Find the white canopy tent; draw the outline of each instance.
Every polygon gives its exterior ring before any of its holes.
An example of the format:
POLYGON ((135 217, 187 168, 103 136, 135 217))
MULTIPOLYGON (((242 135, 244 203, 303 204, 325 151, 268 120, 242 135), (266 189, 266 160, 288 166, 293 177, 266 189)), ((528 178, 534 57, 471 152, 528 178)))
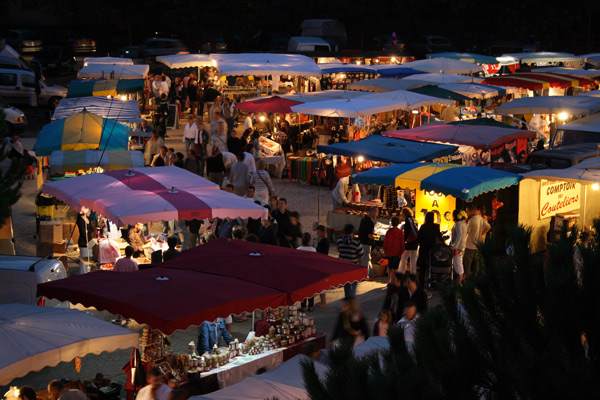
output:
POLYGON ((397 102, 393 100, 363 100, 363 96, 353 99, 328 100, 298 105, 290 107, 292 111, 305 114, 330 117, 353 118, 391 111, 398 109, 397 102))
POLYGON ((468 97, 484 99, 491 97, 497 96, 501 93, 511 94, 520 92, 520 88, 502 87, 477 83, 451 83, 449 84, 444 84, 439 86, 440 88, 452 91, 468 97))
POLYGON ((173 54, 175 55, 159 56, 156 57, 156 61, 164 64, 168 67, 173 69, 180 68, 198 68, 214 66, 217 63, 207 54, 173 54))
POLYGON ((515 63, 521 62, 522 63, 546 63, 569 62, 583 62, 583 56, 575 56, 574 54, 561 52, 529 52, 527 53, 511 53, 503 54, 501 58, 507 58, 509 57, 513 59, 515 63))
POLYGON ((591 53, 583 55, 582 56, 583 58, 586 63, 592 64, 596 66, 600 66, 600 53, 591 53))
MULTIPOLYGON (((309 396, 305 389, 300 361, 307 358, 302 355, 297 355, 276 368, 260 375, 250 375, 240 382, 229 387, 204 395, 191 397, 190 400, 202 400, 206 399, 219 400, 233 400, 237 399, 252 400, 262 400, 266 398, 272 399, 276 397, 282 399, 304 399, 308 400, 309 396)), ((319 377, 323 378, 329 369, 327 366, 315 360, 315 369, 319 377)))
POLYGON ((1 57, 5 57, 17 59, 20 59, 21 57, 20 55, 14 48, 7 44, 6 43, 4 48, 1 52, 0 50, 0 55, 1 57))
POLYGON ((575 131, 596 132, 600 132, 600 114, 596 114, 587 117, 574 120, 560 126, 556 129, 563 130, 575 131))
POLYGON ((52 120, 56 120, 67 117, 73 114, 80 112, 84 109, 90 112, 104 117, 122 122, 136 123, 141 121, 139 106, 137 100, 122 100, 118 98, 109 98, 98 96, 91 96, 87 97, 63 98, 56 107, 52 116, 52 120))
POLYGON ((375 74, 378 73, 377 69, 371 65, 359 65, 355 63, 343 63, 340 62, 336 63, 322 63, 316 64, 323 73, 350 73, 354 72, 373 73, 375 74))
POLYGON ((104 64, 125 65, 133 65, 133 60, 129 58, 107 57, 85 57, 84 60, 84 66, 95 64, 104 64))
POLYGON ((581 78, 591 78, 596 76, 600 76, 600 70, 596 70, 592 69, 588 70, 581 68, 554 67, 542 67, 544 68, 539 68, 532 71, 533 72, 550 72, 578 77, 581 78))
POLYGON ((308 92, 297 93, 290 95, 280 95, 281 98, 307 103, 327 100, 346 99, 351 99, 363 96, 367 93, 360 92, 356 91, 336 90, 322 90, 324 91, 308 92))
MULTIPOLYGON (((420 74, 408 76, 400 80, 407 81, 413 81, 426 82, 429 84, 441 85, 439 84, 457 83, 472 82, 479 83, 483 81, 483 79, 470 76, 461 75, 450 73, 429 73, 425 74, 420 74)), ((434 60, 440 60, 438 59, 431 59, 434 60)))
POLYGON ((439 57, 441 58, 435 58, 415 61, 407 63, 401 65, 401 67, 410 68, 422 71, 435 72, 441 72, 459 74, 468 74, 483 71, 483 67, 479 65, 454 59, 439 57))
POLYGON ((422 76, 423 74, 416 75, 414 80, 410 80, 390 78, 381 78, 364 80, 348 84, 347 88, 351 90, 360 91, 366 91, 383 92, 399 90, 408 90, 414 88, 433 84, 431 82, 418 80, 416 76, 422 76))
POLYGON ((271 75, 284 75, 314 77, 321 77, 321 70, 311 58, 303 55, 295 54, 250 53, 239 53, 235 54, 211 54, 210 58, 216 62, 216 66, 220 75, 231 76, 256 75, 262 76, 271 75))
POLYGON ((495 109, 496 112, 507 114, 558 114, 564 112, 573 115, 588 115, 600 111, 600 98, 585 96, 538 96, 534 97, 527 97, 513 100, 495 109))
POLYGON ((360 97, 360 100, 388 100, 394 102, 395 109, 404 109, 406 110, 419 108, 423 106, 440 105, 453 105, 455 101, 430 96, 403 90, 399 90, 390 92, 371 94, 360 97))
POLYGON ((23 376, 32 371, 38 371, 47 366, 54 366, 64 361, 68 362, 79 356, 90 354, 99 354, 105 351, 113 351, 137 346, 139 334, 76 310, 62 308, 34 306, 23 304, 2 304, 0 308, 0 374, 0 385, 7 385, 15 378, 23 376))
POLYGON ((149 65, 143 64, 130 65, 114 64, 91 64, 83 67, 77 74, 78 79, 111 78, 118 79, 134 79, 147 78, 149 71, 149 65))

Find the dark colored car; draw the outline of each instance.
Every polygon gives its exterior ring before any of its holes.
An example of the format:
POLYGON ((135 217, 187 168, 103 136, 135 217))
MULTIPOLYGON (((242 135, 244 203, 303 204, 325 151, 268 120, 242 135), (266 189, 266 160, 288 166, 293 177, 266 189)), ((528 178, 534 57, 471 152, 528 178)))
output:
POLYGON ((454 47, 451 41, 446 38, 442 36, 436 35, 425 35, 418 38, 410 44, 410 48, 414 55, 420 57, 425 57, 427 54, 444 52, 453 51, 454 47))
POLYGON ((41 51, 43 45, 42 41, 37 33, 31 30, 19 29, 14 29, 6 32, 5 36, 7 45, 8 44, 21 54, 30 54, 35 53, 41 51))
POLYGON ((31 62, 31 64, 39 63, 41 67, 43 74, 49 76, 72 75, 78 71, 77 62, 74 56, 69 52, 59 49, 49 48, 51 49, 46 49, 36 55, 36 56, 31 62))
POLYGON ((75 55, 94 55, 96 52, 96 41, 86 34, 74 32, 62 32, 52 32, 45 35, 44 39, 45 47, 63 50, 65 53, 75 55))

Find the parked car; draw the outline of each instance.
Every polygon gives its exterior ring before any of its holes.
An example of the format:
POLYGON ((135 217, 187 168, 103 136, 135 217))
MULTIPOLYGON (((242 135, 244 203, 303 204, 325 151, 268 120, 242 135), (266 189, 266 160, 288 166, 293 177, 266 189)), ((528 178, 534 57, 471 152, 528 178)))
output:
POLYGON ((35 305, 44 305, 46 299, 37 296, 37 285, 43 283, 66 278, 67 274, 65 267, 60 260, 47 258, 18 256, 14 256, 0 255, 0 304, 19 303, 35 305))
POLYGON ((40 94, 36 97, 36 78, 34 73, 26 70, 10 69, 0 68, 0 96, 11 104, 27 105, 32 106, 42 105, 50 107, 51 109, 55 108, 59 101, 67 96, 67 89, 64 87, 50 84, 43 79, 39 79, 40 94))
POLYGON ((568 168, 577 164, 588 158, 597 157, 600 145, 595 143, 583 143, 554 147, 549 149, 530 152, 525 162, 534 170, 545 169, 561 169, 568 168))
POLYGON ((303 21, 300 26, 300 35, 310 37, 319 37, 326 40, 334 51, 338 51, 346 47, 347 43, 347 35, 345 26, 341 21, 334 19, 309 19, 303 21))
POLYGON ((455 49, 451 41, 446 38, 442 36, 436 35, 424 35, 419 37, 415 41, 411 42, 410 47, 413 54, 418 57, 425 57, 426 54, 434 53, 452 51, 455 49))
POLYGON ((188 50, 180 40, 175 38, 164 38, 156 37, 145 40, 142 46, 141 51, 145 59, 154 60, 156 56, 168 55, 175 54, 183 52, 187 52, 188 50))
POLYGON ((12 106, 2 99, 0 97, 0 110, 4 112, 5 123, 6 122, 8 126, 9 135, 19 134, 23 133, 27 125, 27 120, 24 112, 12 106))
POLYGON ((33 65, 38 62, 44 75, 52 76, 65 75, 72 75, 77 72, 77 60, 73 55, 61 49, 49 49, 45 49, 37 55, 30 63, 33 65))
POLYGON ((51 48, 55 50, 61 50, 68 55, 94 55, 96 52, 96 41, 86 34, 75 32, 66 32, 54 31, 44 36, 44 48, 51 48))
POLYGON ((13 47, 17 51, 22 54, 30 54, 38 52, 42 50, 42 41, 37 33, 31 30, 20 29, 8 30, 5 35, 6 43, 13 47))
POLYGON ((251 45, 252 49, 262 51, 286 52, 288 48, 288 44, 290 39, 290 35, 286 34, 268 33, 262 33, 253 37, 251 45))
POLYGON ((328 42, 322 38, 318 37, 296 36, 290 38, 288 45, 288 52, 331 52, 331 48, 328 42))

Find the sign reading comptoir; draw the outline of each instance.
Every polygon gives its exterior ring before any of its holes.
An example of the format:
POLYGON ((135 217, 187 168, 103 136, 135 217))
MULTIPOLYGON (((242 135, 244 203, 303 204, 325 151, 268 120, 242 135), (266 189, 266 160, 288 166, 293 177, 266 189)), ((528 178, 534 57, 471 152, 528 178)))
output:
POLYGON ((553 181, 541 180, 540 201, 540 219, 551 217, 558 213, 562 213, 579 209, 581 207, 580 190, 580 184, 571 182, 553 181))

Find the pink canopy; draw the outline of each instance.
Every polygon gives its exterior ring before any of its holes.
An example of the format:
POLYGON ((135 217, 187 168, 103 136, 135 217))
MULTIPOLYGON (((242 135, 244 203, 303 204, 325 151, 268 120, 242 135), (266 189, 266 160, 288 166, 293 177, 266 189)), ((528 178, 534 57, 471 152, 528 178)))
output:
POLYGON ((226 192, 218 191, 218 186, 207 180, 186 170, 173 166, 150 168, 135 168, 115 171, 99 174, 84 175, 55 182, 45 183, 42 188, 43 192, 50 194, 77 210, 84 206, 100 213, 119 225, 154 221, 220 217, 261 218, 266 216, 266 210, 250 201, 226 192))
POLYGON ((534 132, 517 129, 510 129, 491 126, 440 124, 429 124, 412 129, 384 132, 385 136, 422 141, 448 143, 462 145, 472 146, 476 148, 494 148, 506 143, 510 143, 517 139, 533 139, 537 136, 534 132))

